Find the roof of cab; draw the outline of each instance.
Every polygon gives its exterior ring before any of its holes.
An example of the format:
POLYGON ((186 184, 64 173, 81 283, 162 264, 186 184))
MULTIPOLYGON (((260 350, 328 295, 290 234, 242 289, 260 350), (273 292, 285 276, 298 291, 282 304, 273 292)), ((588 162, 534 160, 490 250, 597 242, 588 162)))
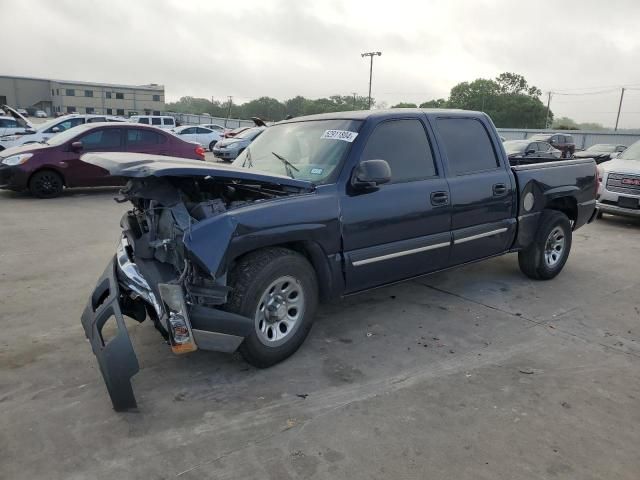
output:
POLYGON ((404 114, 420 114, 433 115, 485 117, 487 115, 482 112, 457 109, 417 108, 396 108, 394 109, 366 110, 355 111, 333 112, 297 117, 278 123, 283 123, 313 120, 331 120, 335 119, 354 120, 365 120, 377 118, 391 118, 400 116, 404 114))

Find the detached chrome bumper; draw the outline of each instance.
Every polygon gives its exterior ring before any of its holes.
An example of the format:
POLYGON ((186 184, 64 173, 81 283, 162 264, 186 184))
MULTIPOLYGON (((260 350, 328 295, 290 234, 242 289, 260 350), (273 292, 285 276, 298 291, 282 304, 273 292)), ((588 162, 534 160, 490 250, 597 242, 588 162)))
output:
POLYGON ((158 283, 158 293, 152 289, 136 264, 130 260, 128 241, 123 236, 115 257, 110 261, 92 293, 81 317, 81 321, 98 363, 115 411, 129 410, 137 407, 130 379, 139 371, 139 364, 126 328, 123 313, 127 311, 125 299, 141 299, 154 310, 160 323, 168 330, 172 349, 176 353, 184 353, 197 349, 233 352, 253 330, 253 320, 226 311, 186 303, 182 286, 175 283, 158 283), (114 318, 117 325, 117 331, 114 337, 105 342, 102 332, 106 322, 114 318), (176 333, 189 339, 182 344, 176 333))
POLYGON ((115 269, 115 261, 113 258, 107 266, 91 296, 82 315, 81 320, 86 336, 90 342, 98 363, 115 411, 121 411, 136 408, 137 404, 132 388, 130 380, 139 370, 139 365, 124 320, 119 301, 120 292, 115 269), (102 331, 106 321, 114 317, 118 327, 116 335, 107 343, 103 342, 102 331))

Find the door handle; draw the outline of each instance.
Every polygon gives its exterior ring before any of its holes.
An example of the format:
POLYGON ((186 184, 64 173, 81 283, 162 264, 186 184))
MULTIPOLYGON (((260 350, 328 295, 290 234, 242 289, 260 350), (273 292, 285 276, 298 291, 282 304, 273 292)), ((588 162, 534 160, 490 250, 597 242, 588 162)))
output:
POLYGON ((505 184, 500 183, 498 184, 493 185, 493 195, 496 196, 500 196, 504 195, 507 191, 507 188, 505 184))
POLYGON ((448 205, 449 201, 449 196, 448 192, 442 191, 438 191, 436 192, 432 192, 430 196, 431 204, 434 206, 439 206, 448 205))

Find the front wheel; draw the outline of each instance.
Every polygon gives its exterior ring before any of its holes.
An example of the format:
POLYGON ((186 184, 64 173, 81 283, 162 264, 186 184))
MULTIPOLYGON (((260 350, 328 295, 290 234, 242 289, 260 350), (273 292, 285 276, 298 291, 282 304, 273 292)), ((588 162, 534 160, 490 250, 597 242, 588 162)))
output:
POLYGON ((29 182, 29 189, 32 194, 33 195, 39 198, 51 198, 59 196, 62 192, 64 187, 64 183, 61 175, 51 170, 40 170, 32 175, 29 182))
POLYGON ((273 247, 250 253, 243 257, 232 270, 229 275, 230 285, 233 289, 226 307, 230 311, 254 319, 254 331, 246 337, 239 350, 244 359, 254 366, 261 368, 269 367, 285 359, 294 353, 304 341, 311 328, 318 301, 318 286, 314 270, 305 257, 294 251, 285 248, 273 247))
POLYGON ((572 242, 572 234, 571 225, 567 216, 563 212, 552 210, 546 210, 541 214, 539 227, 532 244, 525 250, 518 252, 518 260, 521 271, 530 278, 541 280, 551 279, 558 275, 563 268, 568 258, 572 242))

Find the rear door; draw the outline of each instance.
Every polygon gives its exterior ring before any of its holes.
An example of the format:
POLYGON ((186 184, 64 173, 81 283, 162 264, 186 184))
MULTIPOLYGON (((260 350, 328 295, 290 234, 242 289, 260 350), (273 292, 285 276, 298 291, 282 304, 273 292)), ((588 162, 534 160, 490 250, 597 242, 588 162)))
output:
POLYGON ((489 126, 478 118, 450 117, 440 117, 435 120, 436 129, 442 154, 446 160, 446 168, 451 196, 451 226, 453 237, 453 244, 449 264, 455 265, 479 259, 504 252, 508 249, 514 236, 516 227, 514 205, 516 193, 508 165, 504 165, 497 141, 490 133, 489 126))
POLYGON ((167 139, 164 134, 149 128, 127 128, 125 135, 125 151, 139 153, 158 154, 162 155, 167 154, 166 150, 168 145, 167 139))
POLYGON ((390 183, 382 185, 375 191, 357 194, 353 193, 344 196, 341 203, 347 291, 352 292, 407 278, 443 268, 447 265, 451 239, 449 226, 450 222, 449 193, 446 179, 436 159, 429 128, 422 116, 418 115, 404 119, 383 121, 377 125, 369 135, 358 160, 385 159, 390 165, 392 179, 390 183))

